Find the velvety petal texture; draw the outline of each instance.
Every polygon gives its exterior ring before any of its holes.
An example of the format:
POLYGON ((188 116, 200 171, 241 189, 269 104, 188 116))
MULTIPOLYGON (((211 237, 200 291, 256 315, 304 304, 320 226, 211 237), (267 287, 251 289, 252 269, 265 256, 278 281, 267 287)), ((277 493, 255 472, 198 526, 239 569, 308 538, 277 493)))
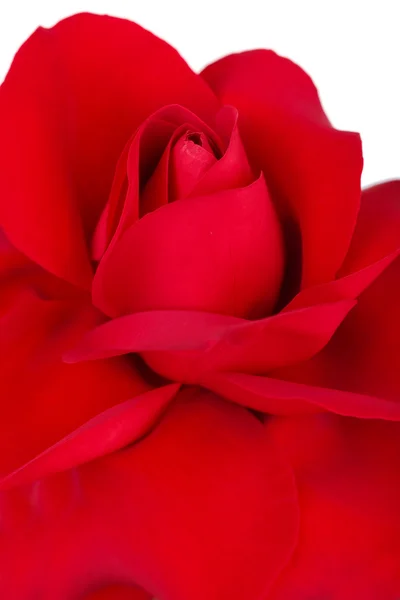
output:
POLYGON ((246 187, 170 203, 136 221, 126 230, 100 263, 93 288, 95 304, 110 316, 153 310, 168 309, 200 310, 232 315, 257 317, 270 312, 277 299, 283 272, 283 255, 278 222, 270 200, 264 179, 260 177, 257 181, 246 187))
MULTIPOLYGON (((363 194, 359 218, 350 250, 342 269, 343 277, 336 282, 342 282, 367 269, 366 264, 378 265, 386 263, 386 267, 370 286, 362 293, 356 306, 342 324, 324 350, 309 361, 301 363, 289 369, 282 369, 274 374, 280 378, 332 389, 341 390, 375 397, 376 417, 386 413, 388 402, 400 412, 400 382, 399 373, 400 349, 400 319, 397 308, 400 289, 400 263, 397 257, 400 247, 400 182, 394 181, 367 189, 363 194)), ((363 416, 363 410, 354 406, 352 416, 363 416)))
POLYGON ((355 598, 397 600, 400 588, 400 516, 398 508, 400 500, 400 428, 399 424, 376 421, 365 421, 324 415, 310 417, 276 418, 267 422, 266 432, 279 446, 294 467, 299 492, 301 516, 299 544, 288 567, 281 576, 269 598, 273 600, 308 600, 312 598, 338 600, 351 600, 355 598))
POLYGON ((239 110, 239 128, 247 150, 255 164, 262 169, 272 189, 284 224, 287 220, 287 236, 293 237, 293 228, 300 232, 301 248, 293 247, 293 240, 286 240, 292 252, 302 252, 302 287, 329 281, 335 276, 347 252, 356 221, 360 197, 360 177, 362 166, 361 144, 357 134, 339 131, 332 127, 323 112, 316 88, 309 77, 294 63, 270 51, 258 50, 227 56, 208 66, 201 74, 222 102, 233 105, 239 110))
POLYGON ((174 397, 179 389, 177 384, 161 387, 136 396, 128 401, 122 402, 92 418, 67 436, 0 481, 0 489, 5 489, 28 482, 53 473, 65 470, 117 450, 142 438, 157 422, 168 404, 174 397))
POLYGON ((146 117, 159 107, 176 102, 193 110, 200 116, 213 122, 217 101, 205 82, 192 71, 173 48, 136 24, 111 17, 81 14, 62 21, 50 30, 39 28, 20 49, 0 92, 1 165, 0 189, 3 199, 0 210, 1 223, 13 243, 31 258, 55 274, 82 286, 89 286, 91 271, 85 244, 107 199, 116 162, 127 140, 146 117))
POLYGON ((144 440, 117 453, 55 477, 37 481, 34 485, 1 493, 2 535, 0 547, 2 574, 0 588, 1 596, 24 600, 33 592, 47 598, 81 598, 84 593, 111 584, 137 584, 158 598, 173 600, 230 598, 237 600, 262 597, 288 563, 297 540, 298 526, 298 506, 292 471, 265 435, 262 423, 242 408, 233 406, 204 391, 188 388, 169 410, 159 426, 144 440))
POLYGON ((12 307, 0 317, 0 380, 1 384, 0 421, 0 475, 5 476, 54 444, 93 417, 119 403, 151 389, 154 383, 141 374, 134 360, 116 359, 68 365, 62 361, 62 354, 76 343, 76 339, 98 322, 98 316, 91 306, 71 306, 68 302, 43 300, 31 291, 26 291, 18 296, 12 307))
POLYGON ((98 224, 94 238, 93 255, 99 261, 93 285, 93 301, 103 312, 113 317, 146 310, 182 308, 257 318, 270 313, 278 300, 284 269, 284 256, 280 226, 263 175, 255 179, 242 146, 237 126, 237 111, 227 106, 218 114, 215 132, 186 109, 175 105, 160 110, 149 117, 126 147, 119 161, 110 197, 98 224))
POLYGON ((85 593, 79 600, 153 600, 153 596, 133 585, 115 584, 110 585, 102 585, 92 592, 85 593))
POLYGON ((400 181, 391 181, 360 191, 362 156, 359 135, 334 129, 325 115, 313 82, 298 66, 270 51, 260 50, 226 56, 196 75, 173 48, 134 23, 105 16, 82 14, 64 20, 50 29, 39 28, 20 49, 0 90, 0 599, 24 600, 400 600, 400 181))
POLYGON ((83 337, 80 345, 65 355, 65 361, 76 362, 121 355, 132 352, 140 353, 149 365, 161 376, 189 383, 201 383, 204 376, 212 372, 239 370, 252 373, 262 373, 280 366, 293 364, 315 355, 325 346, 354 304, 348 300, 280 314, 263 320, 251 321, 209 313, 182 311, 155 311, 135 314, 112 320, 93 330, 83 337))

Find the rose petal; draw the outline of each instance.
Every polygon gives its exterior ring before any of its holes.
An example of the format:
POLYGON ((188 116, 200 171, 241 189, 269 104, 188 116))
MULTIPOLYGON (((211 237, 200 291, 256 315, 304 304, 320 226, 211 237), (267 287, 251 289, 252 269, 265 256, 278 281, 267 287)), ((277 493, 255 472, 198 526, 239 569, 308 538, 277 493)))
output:
POLYGON ((99 317, 88 304, 43 300, 30 292, 20 293, 9 309, 1 316, 0 331, 0 393, 2 400, 0 406, 0 475, 4 476, 24 464, 96 415, 126 399, 131 398, 151 388, 154 384, 142 375, 134 362, 123 359, 68 365, 62 362, 62 355, 87 331, 99 323, 99 317))
POLYGON ((303 290, 293 299, 285 309, 286 310, 323 302, 331 302, 339 299, 356 298, 370 286, 391 264, 399 256, 400 250, 399 228, 400 224, 400 181, 390 181, 367 189, 363 192, 361 206, 350 248, 336 280, 303 290))
POLYGON ((91 272, 84 236, 88 240, 107 198, 117 160, 129 137, 146 117, 165 104, 180 103, 193 110, 203 118, 213 122, 218 103, 205 82, 191 70, 174 49, 134 23, 105 16, 82 14, 63 20, 50 30, 38 29, 21 48, 0 91, 0 122, 1 136, 0 153, 2 168, 0 182, 2 197, 0 204, 0 222, 12 242, 30 258, 56 275, 85 287, 90 286, 91 272))
POLYGON ((154 425, 168 404, 176 394, 180 386, 175 384, 157 388, 116 405, 95 416, 77 429, 0 481, 0 489, 5 489, 41 478, 60 471, 68 469, 118 450, 128 444, 136 441, 144 436, 154 425))
POLYGON ((197 183, 217 161, 217 159, 207 140, 206 136, 202 132, 196 133, 189 132, 177 140, 173 147, 171 155, 170 172, 171 176, 170 183, 170 201, 183 199, 191 194, 197 183))
POLYGON ((400 402, 386 400, 382 398, 333 389, 325 388, 265 377, 255 376, 242 373, 217 373, 206 375, 201 381, 203 386, 226 399, 263 413, 278 415, 296 415, 327 411, 346 416, 352 416, 365 419, 379 419, 400 421, 400 402))
POLYGON ((362 194, 361 206, 350 248, 339 274, 340 277, 364 268, 397 252, 400 247, 399 229, 400 225, 400 180, 394 180, 366 188, 362 194))
POLYGON ((313 286, 300 291, 283 310, 285 312, 323 303, 329 303, 345 299, 349 300, 358 298, 392 263, 400 255, 400 247, 399 249, 369 265, 364 267, 359 270, 345 275, 337 279, 324 284, 313 286))
POLYGON ((217 124, 216 129, 222 139, 226 141, 227 145, 226 149, 221 158, 210 168, 205 173, 191 192, 191 196, 210 194, 229 189, 244 187, 251 184, 254 179, 254 174, 246 156, 246 152, 240 137, 238 126, 238 111, 232 107, 226 106, 217 114, 217 124))
POLYGON ((98 588, 93 592, 86 593, 77 600, 154 600, 152 596, 146 592, 132 585, 114 584, 116 585, 108 585, 98 588))
POLYGON ((171 158, 171 152, 179 138, 190 131, 198 131, 213 144, 215 151, 222 154, 221 158, 210 168, 204 172, 202 177, 196 176, 193 181, 192 196, 209 194, 238 187, 245 187, 254 181, 254 175, 247 159, 239 134, 237 124, 237 111, 231 107, 224 107, 217 115, 217 129, 219 136, 194 114, 180 106, 174 105, 164 107, 153 114, 144 122, 126 146, 118 162, 110 195, 94 234, 92 244, 92 252, 94 260, 100 260, 109 245, 113 245, 123 232, 139 218, 181 196, 181 192, 174 191, 174 172, 178 167, 171 158))
POLYGON ((205 124, 196 119, 190 114, 185 117, 186 124, 177 129, 171 138, 161 159, 154 173, 146 185, 140 197, 141 213, 143 215, 170 201, 189 196, 195 197, 235 188, 250 185, 255 179, 254 174, 248 162, 244 147, 241 141, 237 125, 238 115, 237 110, 232 107, 226 106, 216 115, 216 135, 209 131, 205 124), (194 153, 187 153, 187 143, 181 142, 184 146, 184 152, 181 156, 174 144, 184 134, 198 130, 203 143, 208 149, 198 146, 194 153), (214 152, 220 153, 223 149, 222 156, 217 160, 214 152), (174 180, 178 178, 180 182, 178 188, 174 189, 177 184, 174 180), (182 177, 189 179, 185 184, 181 182, 182 177), (213 146, 209 144, 208 137, 213 146))
MULTIPOLYGON (((185 123, 177 128, 171 136, 159 162, 154 172, 148 180, 145 185, 139 199, 139 188, 137 191, 137 195, 141 217, 149 213, 166 204, 170 201, 170 164, 171 152, 176 142, 181 138, 188 134, 190 127, 190 123, 185 123)), ((131 170, 130 175, 130 179, 134 186, 135 172, 131 170)))
POLYGON ((253 162, 262 169, 277 201, 284 221, 294 219, 301 234, 303 259, 302 286, 306 287, 333 279, 342 263, 348 249, 355 224, 359 205, 362 158, 359 135, 333 129, 324 114, 316 89, 311 80, 298 66, 270 51, 258 50, 228 56, 208 66, 202 74, 222 102, 234 105, 239 111, 239 128, 246 148, 253 162))
POLYGON ((187 311, 153 311, 146 313, 138 313, 110 321, 88 333, 75 349, 68 352, 64 358, 70 362, 110 357, 133 352, 140 353, 154 370, 166 378, 187 383, 199 383, 205 374, 220 371, 241 370, 253 373, 266 372, 271 369, 305 360, 320 351, 327 343, 354 304, 351 300, 336 303, 313 306, 308 309, 283 313, 258 321, 248 321, 222 315, 187 311))
POLYGON ((0 273, 1 281, 3 282, 5 277, 19 269, 23 269, 27 264, 30 261, 10 243, 2 229, 0 229, 0 273))
POLYGON ((136 352, 204 350, 220 340, 223 335, 232 327, 245 324, 245 320, 217 314, 189 311, 149 311, 151 312, 138 313, 111 320, 87 333, 79 342, 77 346, 64 355, 64 360, 70 364, 84 360, 94 360, 136 352))
POLYGON ((226 597, 235 600, 259 600, 289 560, 297 538, 298 518, 296 492, 292 474, 265 436, 263 425, 249 412, 220 400, 212 394, 189 388, 170 409, 158 427, 141 442, 81 467, 38 482, 32 486, 9 491, 1 495, 2 536, 0 540, 0 558, 3 576, 0 580, 0 594, 15 600, 23 600, 34 593, 55 598, 76 597, 86 589, 112 581, 136 584, 152 593, 157 598, 180 600, 219 600, 226 597))
POLYGON ((318 356, 293 368, 279 370, 275 375, 282 378, 318 386, 378 396, 398 403, 400 396, 400 376, 398 367, 400 359, 400 320, 398 312, 398 302, 400 295, 400 263, 398 259, 360 298, 357 306, 344 322, 330 342, 318 356))
POLYGON ((18 303, 22 294, 29 290, 34 294, 43 299, 64 300, 62 301, 70 300, 74 304, 78 300, 87 299, 87 293, 52 275, 41 267, 33 262, 15 248, 10 242, 2 229, 0 227, 0 316, 12 308, 14 303, 18 303))
POLYGON ((129 227, 99 264, 93 284, 94 304, 113 317, 140 311, 169 309, 200 310, 238 316, 257 316, 268 314, 276 302, 282 277, 283 259, 279 226, 264 180, 261 178, 250 186, 213 195, 174 202, 149 214, 129 227))
POLYGON ((113 585, 102 586, 93 592, 86 593, 77 600, 153 600, 152 596, 146 592, 132 585, 115 584, 113 585))
POLYGON ((211 128, 192 112, 179 105, 164 106, 148 117, 128 141, 118 161, 110 195, 96 228, 94 235, 92 252, 95 260, 100 260, 106 250, 110 251, 123 232, 140 217, 167 203, 169 199, 168 183, 170 154, 174 144, 181 135, 193 127, 207 134, 219 147, 219 142, 211 128))
MULTIPOLYGON (((379 397, 399 404, 400 392, 400 320, 398 308, 400 293, 400 258, 396 258, 400 248, 400 184, 393 182, 368 190, 363 196, 359 220, 348 258, 344 265, 344 274, 352 269, 361 267, 364 271, 370 267, 363 267, 367 261, 378 260, 382 264, 386 263, 386 268, 378 278, 362 293, 354 310, 350 313, 324 350, 311 360, 292 368, 279 370, 275 375, 280 378, 317 386, 342 390, 379 397), (390 253, 386 259, 380 256, 390 253)), ((354 276, 348 274, 341 281, 354 276)))
POLYGON ((400 424, 350 419, 325 415, 312 417, 275 418, 267 421, 267 432, 281 448, 294 467, 299 491, 302 527, 301 525, 299 544, 288 568, 284 571, 270 596, 271 600, 308 600, 312 598, 350 600, 357 598, 365 600, 387 599, 397 600, 400 586, 400 514, 398 509, 400 501, 400 424))

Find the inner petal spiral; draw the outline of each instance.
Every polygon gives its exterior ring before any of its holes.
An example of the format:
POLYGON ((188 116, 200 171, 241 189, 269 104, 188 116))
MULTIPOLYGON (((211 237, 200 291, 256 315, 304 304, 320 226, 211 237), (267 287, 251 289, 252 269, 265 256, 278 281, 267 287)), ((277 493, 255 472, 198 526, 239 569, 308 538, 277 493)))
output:
POLYGON ((279 222, 263 176, 257 177, 247 159, 237 126, 237 110, 227 106, 220 112, 215 132, 183 107, 171 106, 159 111, 146 121, 129 142, 118 164, 112 191, 95 236, 95 246, 103 245, 93 287, 93 299, 96 306, 111 317, 142 311, 168 309, 197 310, 257 319, 271 313, 277 301, 283 274, 283 246, 279 222))

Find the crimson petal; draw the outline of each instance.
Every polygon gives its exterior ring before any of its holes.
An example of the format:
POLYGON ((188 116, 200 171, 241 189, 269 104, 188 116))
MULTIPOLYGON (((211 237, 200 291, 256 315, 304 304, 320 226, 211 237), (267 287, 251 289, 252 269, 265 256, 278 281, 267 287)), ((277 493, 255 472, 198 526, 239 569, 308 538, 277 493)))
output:
POLYGON ((272 436, 294 468, 299 491, 302 526, 298 546, 289 566, 282 574, 269 598, 271 600, 308 600, 312 598, 350 600, 358 599, 369 600, 395 600, 399 597, 400 583, 400 448, 400 424, 380 421, 366 421, 325 415, 311 417, 275 418, 267 421, 266 436, 272 436))
POLYGON ((219 104, 203 79, 194 73, 176 51, 167 44, 132 22, 105 16, 81 14, 62 21, 49 30, 39 28, 20 49, 0 92, 1 165, 0 188, 3 192, 0 207, 0 221, 12 243, 32 259, 53 273, 83 287, 90 286, 91 273, 86 244, 107 198, 117 160, 127 140, 146 117, 165 104, 181 103, 212 123, 219 104))
POLYGON ((154 385, 142 376, 135 362, 120 358, 97 362, 68 365, 62 362, 62 354, 75 345, 82 335, 99 323, 99 315, 87 304, 44 300, 27 290, 18 294, 11 306, 0 318, 0 392, 3 400, 0 404, 0 476, 4 476, 24 464, 96 415, 120 402, 149 390, 154 385))
POLYGON ((296 415, 327 411, 346 416, 351 416, 366 419, 378 419, 400 421, 400 402, 392 401, 373 396, 309 385, 267 377, 255 376, 242 373, 218 373, 205 376, 201 382, 203 386, 225 398, 257 411, 277 415, 296 415))
POLYGON ((38 481, 33 485, 0 494, 2 529, 0 540, 0 560, 2 567, 0 593, 2 597, 23 600, 33 594, 57 598, 78 597, 86 590, 113 582, 138 585, 158 598, 169 600, 221 600, 257 600, 264 595, 290 559, 298 535, 298 505, 292 472, 266 437, 263 425, 248 411, 219 399, 210 393, 193 388, 185 390, 168 410, 159 426, 140 442, 75 469, 38 481))
POLYGON ((264 181, 262 177, 247 187, 225 191, 212 195, 173 202, 158 209, 132 224, 99 263, 93 285, 94 304, 113 317, 140 311, 168 309, 199 310, 239 316, 258 316, 268 314, 276 302, 283 273, 283 255, 279 225, 264 181))
POLYGON ((232 107, 226 105, 217 115, 217 123, 216 130, 226 144, 226 149, 222 157, 210 168, 206 172, 196 185, 194 189, 191 193, 191 196, 198 196, 215 192, 242 187, 249 185, 254 179, 254 173, 248 161, 245 149, 241 140, 238 125, 238 111, 232 107))
MULTIPOLYGON (((359 219, 352 244, 341 273, 343 277, 334 283, 340 286, 344 282, 380 265, 379 269, 380 275, 360 296, 357 305, 345 320, 324 350, 312 359, 289 369, 281 369, 274 376, 320 387, 337 389, 380 398, 399 404, 400 390, 400 320, 398 306, 400 294, 400 237, 400 182, 389 182, 369 189, 363 193, 359 219), (351 272, 359 267, 360 271, 351 272)), ((382 411, 386 410, 383 402, 382 411)))
POLYGON ((303 267, 302 280, 303 287, 325 282, 334 278, 346 255, 354 228, 360 200, 360 178, 362 166, 361 144, 358 134, 339 131, 332 128, 323 111, 317 91, 310 78, 294 63, 270 51, 258 50, 228 56, 208 66, 201 74, 223 103, 235 105, 239 112, 239 127, 246 148, 254 163, 262 169, 276 199, 279 203, 282 219, 296 221, 302 238, 303 267))
POLYGON ((243 370, 251 373, 266 372, 277 367, 302 361, 316 354, 326 345, 340 324, 354 305, 354 301, 343 301, 331 304, 324 304, 280 314, 258 321, 250 321, 222 315, 190 311, 155 311, 137 313, 109 321, 87 333, 75 348, 66 353, 64 359, 69 362, 92 360, 130 353, 140 353, 154 370, 168 379, 191 383, 199 383, 205 374, 216 371, 243 370))
POLYGON ((179 105, 164 106, 152 114, 146 119, 129 139, 117 163, 110 195, 97 225, 92 242, 92 253, 95 260, 99 260, 107 250, 109 251, 125 230, 140 217, 168 202, 168 170, 170 154, 173 145, 180 134, 193 128, 204 132, 219 145, 214 132, 204 121, 190 111, 179 105), (144 189, 139 189, 145 184, 144 189))
POLYGON ((179 385, 174 384, 157 388, 114 406, 94 417, 64 438, 0 481, 0 489, 5 489, 41 478, 60 471, 68 469, 115 451, 143 437, 157 421, 169 403, 179 390, 179 385))
POLYGON ((95 590, 80 596, 78 600, 153 600, 153 596, 133 585, 115 584, 109 585, 101 585, 101 587, 96 586, 95 590))

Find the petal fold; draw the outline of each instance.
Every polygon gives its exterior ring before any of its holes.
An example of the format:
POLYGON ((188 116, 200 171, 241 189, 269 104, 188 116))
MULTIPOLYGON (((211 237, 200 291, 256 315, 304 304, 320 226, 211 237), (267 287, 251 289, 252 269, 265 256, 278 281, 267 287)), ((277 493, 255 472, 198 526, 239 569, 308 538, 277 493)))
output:
MULTIPOLYGON (((227 56, 208 66, 201 74, 223 103, 235 106, 239 113, 239 129, 247 151, 252 160, 264 173, 285 226, 288 238, 293 238, 293 225, 300 234, 302 251, 302 287, 323 283, 334 278, 346 255, 355 226, 360 200, 360 179, 362 167, 361 143, 358 134, 335 130, 326 118, 313 82, 300 67, 270 51, 256 50, 227 56)), ((295 255, 289 258, 289 265, 295 262, 295 255)), ((287 239, 289 250, 291 239, 287 239)))

